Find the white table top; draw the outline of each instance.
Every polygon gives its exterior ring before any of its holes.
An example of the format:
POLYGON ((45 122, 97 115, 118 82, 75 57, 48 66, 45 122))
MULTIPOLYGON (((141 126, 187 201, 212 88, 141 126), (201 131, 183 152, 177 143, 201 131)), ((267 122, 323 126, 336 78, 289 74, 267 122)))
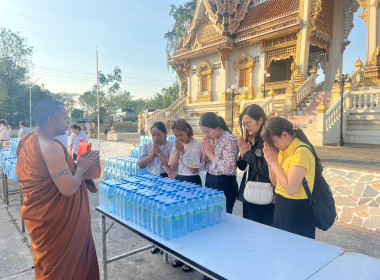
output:
MULTIPOLYGON (((342 255, 338 257, 311 277, 312 280, 333 279, 358 280, 362 279, 369 280, 376 280, 380 279, 380 259, 373 258, 368 256, 354 253, 349 253, 347 252, 342 255)), ((380 250, 380 243, 379 248, 380 250)))
MULTIPOLYGON (((336 258, 344 251, 340 248, 260 224, 227 213, 227 222, 190 233, 184 236, 167 241, 154 236, 142 229, 137 230, 141 236, 151 238, 160 247, 188 262, 207 272, 211 271, 214 276, 231 280, 236 279, 305 279, 310 277, 336 258)), ((132 226, 126 222, 126 226, 132 226)))

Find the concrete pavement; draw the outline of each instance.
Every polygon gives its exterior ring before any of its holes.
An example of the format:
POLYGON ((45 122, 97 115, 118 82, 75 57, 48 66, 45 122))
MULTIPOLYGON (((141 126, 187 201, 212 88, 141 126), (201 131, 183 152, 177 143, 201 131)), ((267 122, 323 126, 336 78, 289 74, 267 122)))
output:
MULTIPOLYGON (((19 208, 20 204, 18 195, 10 195, 10 205, 5 207, 1 191, 0 208, 0 279, 34 279, 33 259, 28 235, 21 233, 19 208)), ((173 259, 169 257, 169 263, 163 262, 163 256, 159 254, 153 255, 148 251, 144 251, 133 256, 115 262, 108 265, 109 279, 179 279, 202 279, 202 275, 195 271, 187 273, 182 272, 180 268, 174 268, 170 265, 173 259)), ((347 251, 355 252, 371 256, 380 259, 380 234, 364 230, 352 229, 336 224, 328 232, 317 231, 317 240, 340 247, 347 251)), ((332 147, 315 147, 324 165, 349 168, 350 169, 380 171, 380 148, 366 148, 346 147, 342 148, 332 147)), ((107 238, 109 258, 149 244, 116 224, 109 231, 107 238)), ((92 228, 98 255, 100 269, 101 267, 101 240, 100 215, 93 210, 98 204, 97 194, 90 194, 90 200, 92 212, 92 228)), ((242 203, 236 202, 233 215, 242 216, 242 203)), ((9 181, 9 189, 14 190, 18 188, 18 183, 9 181)))

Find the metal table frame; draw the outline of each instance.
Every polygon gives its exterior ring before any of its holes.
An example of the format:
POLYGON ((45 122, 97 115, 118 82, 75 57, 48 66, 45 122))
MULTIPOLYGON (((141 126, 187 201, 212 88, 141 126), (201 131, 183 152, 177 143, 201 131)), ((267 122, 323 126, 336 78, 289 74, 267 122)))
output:
MULTIPOLYGON (((24 198, 22 192, 21 188, 21 184, 19 184, 19 189, 17 190, 13 190, 9 191, 8 186, 8 176, 5 174, 4 173, 2 169, 1 168, 1 173, 3 189, 3 196, 4 204, 8 206, 9 206, 9 196, 19 194, 20 198, 20 207, 22 207, 24 198)), ((25 233, 25 223, 23 219, 21 217, 21 223, 22 233, 25 233)))
POLYGON ((102 253, 102 261, 103 279, 107 280, 107 265, 113 262, 133 255, 152 248, 156 247, 164 251, 164 261, 167 262, 168 260, 168 254, 173 256, 187 265, 190 266, 201 273, 213 279, 226 279, 221 276, 215 273, 200 265, 193 260, 187 258, 175 251, 167 247, 156 240, 148 236, 133 228, 121 221, 116 217, 112 215, 105 212, 97 207, 95 210, 101 214, 101 219, 102 253), (125 228, 152 244, 120 255, 107 259, 107 247, 106 236, 109 231, 115 222, 125 228), (107 230, 106 223, 106 218, 109 218, 112 222, 112 223, 107 230))

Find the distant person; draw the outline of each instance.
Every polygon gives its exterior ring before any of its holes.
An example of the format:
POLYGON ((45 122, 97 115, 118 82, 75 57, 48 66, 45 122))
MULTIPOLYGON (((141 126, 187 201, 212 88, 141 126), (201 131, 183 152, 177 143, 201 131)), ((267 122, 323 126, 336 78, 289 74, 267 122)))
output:
POLYGON ((19 124, 20 128, 18 132, 18 138, 21 138, 30 133, 31 133, 31 131, 27 126, 27 125, 24 121, 20 121, 19 124))
POLYGON ((202 160, 205 164, 205 168, 207 172, 205 186, 225 192, 227 212, 231 214, 238 194, 238 184, 236 179, 237 169, 236 163, 239 150, 237 143, 238 139, 237 136, 231 134, 223 118, 212 112, 208 112, 201 116, 199 123, 200 129, 205 135, 202 142, 202 160))
POLYGON ((107 136, 108 132, 108 127, 107 123, 104 123, 104 135, 107 136))
POLYGON ((5 119, 0 119, 0 140, 3 141, 9 141, 10 139, 11 127, 7 122, 5 119))
POLYGON ((71 127, 72 132, 71 136, 70 153, 75 161, 76 160, 77 160, 78 149, 79 147, 79 142, 84 141, 84 142, 88 142, 88 139, 86 134, 82 131, 80 126, 76 124, 73 124, 71 127))
POLYGON ((35 279, 99 279, 99 269, 95 246, 91 231, 90 208, 87 188, 92 192, 97 192, 93 181, 84 179, 91 179, 90 173, 95 169, 100 169, 99 158, 99 153, 95 151, 88 152, 85 156, 81 156, 76 165, 69 155, 67 149, 58 141, 54 137, 65 133, 67 126, 67 113, 62 103, 51 99, 40 101, 34 108, 34 118, 37 124, 37 132, 29 134, 20 140, 17 150, 18 157, 16 171, 25 199, 20 211, 30 235, 34 258, 35 279))
POLYGON ((248 175, 248 181, 255 181, 267 183, 271 183, 269 176, 268 165, 264 157, 263 149, 264 147, 264 142, 260 136, 261 130, 267 119, 267 117, 263 109, 259 105, 253 104, 244 109, 239 118, 241 129, 244 138, 239 139, 238 144, 240 155, 237 162, 237 165, 240 170, 245 171, 241 183, 239 191, 238 199, 243 202, 243 217, 253 221, 272 226, 274 210, 275 207, 273 203, 266 205, 258 205, 247 202, 244 198, 244 192, 248 175))
POLYGON ((87 135, 88 137, 92 137, 91 130, 91 126, 90 122, 85 122, 85 124, 87 135))
POLYGON ((311 207, 302 184, 303 178, 305 178, 312 194, 313 190, 315 175, 320 175, 322 171, 322 166, 313 146, 309 141, 301 129, 293 128, 293 124, 284 118, 278 117, 272 117, 267 120, 262 129, 261 136, 266 143, 264 145, 264 156, 269 166, 269 173, 272 184, 276 185, 275 192, 275 206, 273 226, 280 229, 293 233, 314 239, 316 228, 311 207), (310 147, 299 147, 302 145, 310 147))
POLYGON ((68 137, 67 130, 64 134, 54 137, 61 142, 65 147, 67 150, 68 148, 68 137))

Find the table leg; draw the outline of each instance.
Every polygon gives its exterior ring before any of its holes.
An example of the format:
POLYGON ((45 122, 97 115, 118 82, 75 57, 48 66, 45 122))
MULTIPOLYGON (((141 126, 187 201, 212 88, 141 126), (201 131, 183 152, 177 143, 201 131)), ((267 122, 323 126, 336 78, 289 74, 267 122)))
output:
POLYGON ((106 280, 107 280, 107 250, 106 245, 107 247, 106 240, 106 217, 103 215, 101 215, 102 234, 102 256, 103 274, 103 279, 106 280))
POLYGON ((165 263, 168 263, 168 253, 164 252, 163 257, 165 263))
POLYGON ((4 197, 5 196, 4 200, 5 204, 9 206, 9 202, 8 189, 8 178, 6 177, 8 177, 5 173, 4 175, 5 189, 5 193, 4 197))
POLYGON ((1 172, 2 181, 3 191, 3 201, 5 205, 5 191, 6 193, 5 188, 5 179, 4 181, 5 177, 4 179, 4 173, 2 169, 1 172))
MULTIPOLYGON (((24 206, 23 205, 23 201, 24 199, 21 187, 21 184, 19 184, 20 198, 20 207, 24 206)), ((22 233, 25 233, 25 223, 22 217, 21 216, 21 221, 22 233)))

